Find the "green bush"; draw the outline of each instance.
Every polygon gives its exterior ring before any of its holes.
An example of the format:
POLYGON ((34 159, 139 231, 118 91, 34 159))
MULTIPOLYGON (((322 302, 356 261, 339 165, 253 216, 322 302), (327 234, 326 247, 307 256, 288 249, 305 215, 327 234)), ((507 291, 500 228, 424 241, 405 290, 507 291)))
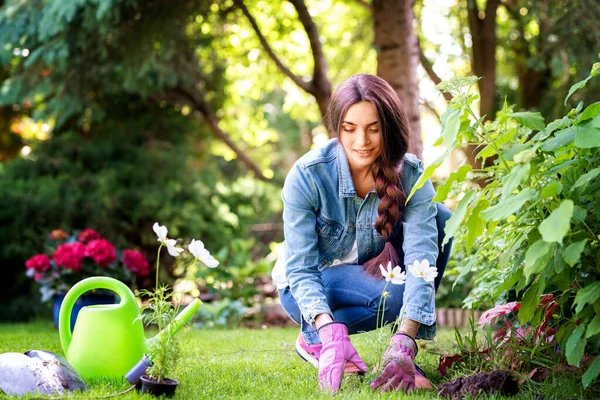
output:
MULTIPOLYGON (((427 169, 419 182, 428 178, 451 150, 465 143, 477 143, 482 147, 478 157, 493 162, 479 170, 473 170, 470 165, 461 166, 438 191, 435 201, 443 201, 453 188, 460 187, 463 194, 452 217, 446 225, 446 237, 457 235, 455 242, 469 252, 459 275, 474 274, 475 287, 465 302, 480 306, 504 303, 510 298, 521 301, 518 317, 521 323, 538 327, 544 319, 545 308, 540 305, 542 294, 550 293, 559 298, 559 307, 551 322, 562 353, 568 363, 587 370, 583 377, 583 385, 589 385, 600 372, 600 283, 600 174, 600 101, 584 109, 582 103, 562 118, 547 124, 538 112, 514 112, 506 104, 493 122, 485 122, 472 111, 472 104, 478 97, 468 92, 478 78, 458 78, 439 85, 442 89, 452 92, 454 99, 442 117, 443 129, 439 143, 444 143, 448 151, 427 169), (487 185, 482 188, 475 183, 476 179, 487 179, 487 185), (590 366, 586 353, 596 357, 590 366)), ((569 96, 600 73, 600 62, 593 67, 590 77, 572 87, 569 96)))
POLYGON ((24 261, 35 253, 42 252, 45 233, 57 228, 67 231, 89 227, 98 231, 118 247, 137 247, 143 250, 151 262, 155 257, 156 238, 151 228, 155 221, 168 225, 170 236, 176 238, 202 237, 209 248, 221 248, 229 245, 234 238, 245 235, 251 224, 265 219, 273 213, 279 198, 271 185, 261 182, 257 183, 236 167, 227 169, 228 176, 223 176, 219 159, 209 156, 209 143, 196 133, 202 128, 172 111, 157 107, 130 112, 136 117, 115 115, 86 136, 72 131, 60 132, 48 141, 36 143, 29 158, 15 160, 4 165, 0 172, 0 256, 9 292, 0 295, 0 300, 8 299, 16 293, 27 291, 24 261))

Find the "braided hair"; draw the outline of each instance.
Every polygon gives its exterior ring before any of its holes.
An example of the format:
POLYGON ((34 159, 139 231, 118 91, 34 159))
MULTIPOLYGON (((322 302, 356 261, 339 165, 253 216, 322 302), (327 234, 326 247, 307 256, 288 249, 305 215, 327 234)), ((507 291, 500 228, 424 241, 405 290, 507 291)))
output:
POLYGON ((344 116, 350 107, 354 104, 365 101, 371 102, 376 108, 381 129, 382 137, 382 149, 381 154, 371 166, 371 170, 375 183, 375 189, 380 200, 378 208, 378 217, 375 223, 375 229, 386 241, 383 251, 377 256, 364 264, 365 271, 376 277, 382 277, 379 268, 380 264, 386 266, 390 261, 393 266, 399 265, 399 256, 390 242, 396 226, 401 217, 406 198, 400 183, 400 177, 402 173, 402 160, 407 151, 409 134, 407 121, 402 109, 401 101, 392 87, 384 79, 368 74, 358 74, 347 79, 340 85, 331 98, 325 120, 328 129, 333 136, 339 134, 344 116))

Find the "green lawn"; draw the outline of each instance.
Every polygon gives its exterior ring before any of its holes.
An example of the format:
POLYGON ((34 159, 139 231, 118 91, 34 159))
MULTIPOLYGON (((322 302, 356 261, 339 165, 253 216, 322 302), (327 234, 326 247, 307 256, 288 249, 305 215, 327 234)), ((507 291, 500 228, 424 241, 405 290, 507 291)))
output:
MULTIPOLYGON (((297 356, 293 346, 298 330, 293 328, 269 328, 260 330, 241 329, 223 330, 192 330, 180 333, 185 357, 173 377, 181 381, 175 398, 186 399, 245 398, 269 399, 327 398, 331 396, 318 391, 317 371, 297 356)), ((22 352, 32 349, 42 349, 62 353, 58 333, 50 323, 38 322, 30 324, 0 325, 0 352, 22 352)), ((551 399, 592 398, 598 394, 583 391, 581 384, 577 379, 561 376, 552 376, 543 384, 527 384, 518 398, 532 398, 551 399)), ((372 391, 368 384, 372 376, 368 375, 362 380, 355 376, 345 377, 341 390, 336 398, 366 399, 379 398, 438 398, 435 392, 414 392, 409 395, 396 393, 382 394, 372 391)), ((436 385, 449 378, 440 376, 436 369, 439 357, 434 352, 441 348, 451 349, 454 338, 452 331, 442 329, 434 342, 422 342, 417 361, 436 385)), ((130 385, 125 381, 99 380, 88 382, 91 390, 68 398, 91 398, 97 396, 104 396, 127 389, 130 385)), ((360 354, 371 368, 376 362, 378 357, 372 334, 353 335, 352 340, 360 354)), ((131 392, 116 398, 121 399, 154 398, 131 392)))

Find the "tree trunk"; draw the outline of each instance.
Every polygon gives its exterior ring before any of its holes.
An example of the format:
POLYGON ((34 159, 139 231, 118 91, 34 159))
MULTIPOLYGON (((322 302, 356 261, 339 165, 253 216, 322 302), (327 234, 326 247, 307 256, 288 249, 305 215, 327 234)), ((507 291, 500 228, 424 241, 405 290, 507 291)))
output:
POLYGON ((414 13, 414 0, 401 1, 395 0, 375 0, 372 5, 374 21, 375 44, 378 50, 378 65, 377 74, 388 82, 396 91, 401 99, 408 122, 410 135, 408 151, 422 159, 422 147, 418 94, 417 66, 419 62, 419 48, 418 41, 413 29, 414 13))
MULTIPOLYGON (((488 0, 483 10, 479 10, 476 0, 467 0, 468 21, 472 42, 472 51, 471 64, 473 73, 477 76, 481 78, 478 83, 480 95, 480 115, 485 116, 485 120, 492 120, 495 118, 496 106, 496 61, 495 56, 497 43, 496 30, 496 18, 497 10, 500 4, 500 0, 488 0)), ((482 150, 473 145, 469 145, 462 149, 466 156, 468 163, 474 168, 479 169, 483 167, 481 159, 476 159, 477 154, 482 150)), ((479 179, 478 184, 482 187, 486 185, 486 181, 479 179)), ((487 159, 486 164, 492 162, 492 159, 487 159)))

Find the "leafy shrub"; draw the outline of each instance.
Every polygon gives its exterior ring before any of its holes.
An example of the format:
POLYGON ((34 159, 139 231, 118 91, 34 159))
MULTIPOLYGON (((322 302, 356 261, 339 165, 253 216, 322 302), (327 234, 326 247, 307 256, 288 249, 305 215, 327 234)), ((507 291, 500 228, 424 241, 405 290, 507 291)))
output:
MULTIPOLYGON (((521 301, 518 317, 523 324, 530 323, 535 328, 544 321, 544 308, 539 306, 543 293, 550 293, 562 299, 550 323, 560 327, 556 333, 561 352, 569 364, 579 367, 584 353, 597 354, 600 346, 600 235, 600 152, 600 101, 585 108, 580 104, 564 117, 547 124, 539 113, 515 112, 506 104, 498 114, 495 121, 484 123, 484 118, 475 116, 471 105, 478 97, 468 92, 478 78, 457 78, 441 84, 441 88, 452 93, 454 99, 442 117, 442 136, 438 142, 447 148, 446 153, 428 167, 413 191, 420 187, 453 149, 465 143, 479 143, 482 147, 477 157, 491 161, 480 170, 473 170, 470 165, 461 166, 438 191, 435 201, 443 201, 454 186, 461 186, 463 195, 446 227, 446 237, 457 235, 457 240, 469 252, 460 274, 474 273, 476 286, 465 301, 478 305, 505 303, 511 297, 521 301), (487 185, 482 188, 475 183, 476 179, 487 179, 487 185)), ((584 385, 588 385, 600 374, 600 356, 596 356, 583 377, 584 385)), ((569 96, 600 73, 600 63, 596 63, 587 79, 574 85, 569 92, 569 96)))

